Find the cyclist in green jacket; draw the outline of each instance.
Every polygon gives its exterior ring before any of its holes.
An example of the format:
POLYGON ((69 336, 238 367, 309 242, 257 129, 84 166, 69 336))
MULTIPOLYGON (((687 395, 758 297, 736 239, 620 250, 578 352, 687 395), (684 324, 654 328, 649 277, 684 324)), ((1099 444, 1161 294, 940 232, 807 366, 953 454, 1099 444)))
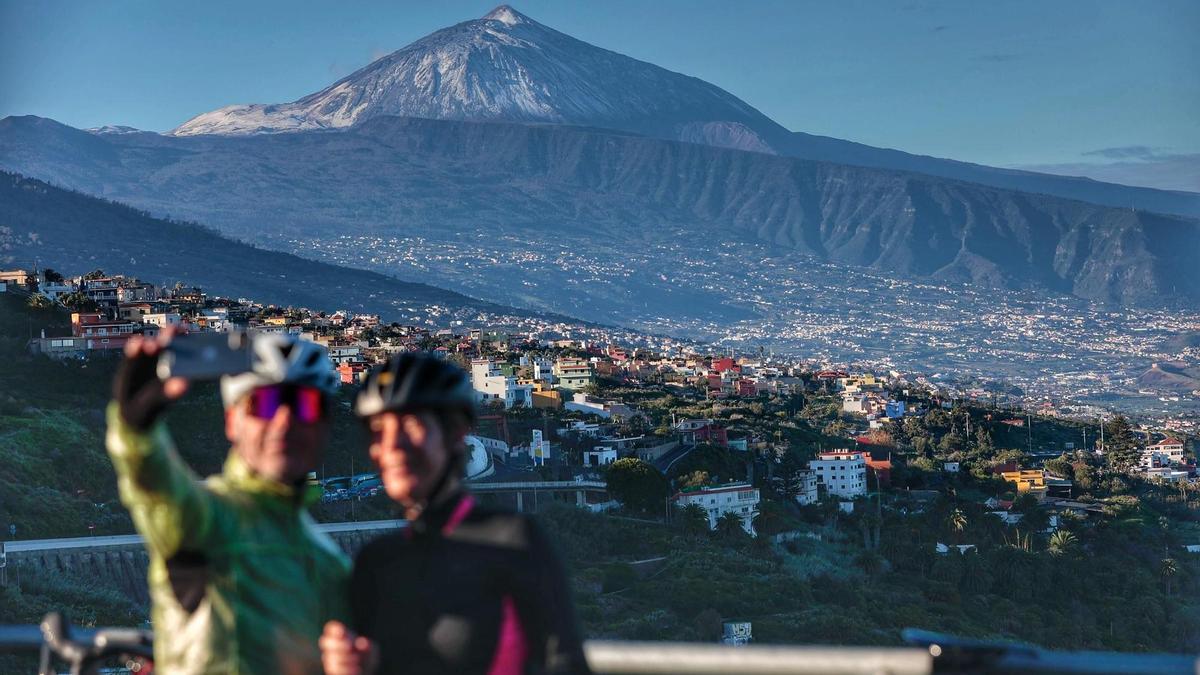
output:
POLYGON ((174 336, 168 329, 156 340, 131 338, 114 382, 114 400, 108 407, 107 446, 117 472, 119 492, 148 548, 156 665, 163 673, 321 673, 317 641, 326 620, 346 618, 349 563, 334 543, 317 529, 305 510, 314 495, 304 479, 319 463, 329 431, 329 395, 336 387, 336 377, 323 346, 293 338, 266 334, 252 336, 253 370, 221 379, 226 434, 232 446, 222 473, 202 481, 195 476, 178 455, 159 415, 187 390, 187 382, 177 378, 162 383, 155 374, 158 355, 174 336))

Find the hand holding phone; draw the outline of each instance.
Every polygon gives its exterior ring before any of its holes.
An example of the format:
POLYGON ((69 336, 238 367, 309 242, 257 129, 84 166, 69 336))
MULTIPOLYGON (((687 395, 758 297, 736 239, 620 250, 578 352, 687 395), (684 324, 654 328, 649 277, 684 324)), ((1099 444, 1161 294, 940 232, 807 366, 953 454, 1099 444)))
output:
POLYGON ((182 378, 160 379, 157 372, 158 361, 175 336, 174 328, 168 327, 154 339, 148 339, 140 335, 135 336, 126 342, 123 349, 124 357, 118 367, 113 383, 113 396, 122 419, 135 430, 146 432, 171 402, 181 397, 188 390, 188 381, 182 378))

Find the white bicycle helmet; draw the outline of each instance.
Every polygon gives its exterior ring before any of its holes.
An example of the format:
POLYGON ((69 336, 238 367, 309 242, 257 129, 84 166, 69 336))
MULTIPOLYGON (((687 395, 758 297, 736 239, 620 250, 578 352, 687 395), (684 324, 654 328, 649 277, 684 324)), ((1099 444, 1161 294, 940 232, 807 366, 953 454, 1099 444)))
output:
POLYGON ((324 346, 288 335, 274 334, 254 334, 249 337, 252 356, 251 370, 240 374, 223 376, 220 383, 223 404, 228 409, 256 387, 283 383, 311 386, 330 394, 337 390, 338 379, 324 346))

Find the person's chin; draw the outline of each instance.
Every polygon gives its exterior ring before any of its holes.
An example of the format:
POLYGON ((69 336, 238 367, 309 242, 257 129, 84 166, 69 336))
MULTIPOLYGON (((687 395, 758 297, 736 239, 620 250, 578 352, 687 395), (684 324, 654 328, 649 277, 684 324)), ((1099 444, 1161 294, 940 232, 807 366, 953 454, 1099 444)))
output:
POLYGON ((407 479, 399 480, 393 479, 391 480, 385 480, 385 490, 391 499, 401 504, 412 504, 418 502, 421 498, 416 494, 417 482, 407 479))

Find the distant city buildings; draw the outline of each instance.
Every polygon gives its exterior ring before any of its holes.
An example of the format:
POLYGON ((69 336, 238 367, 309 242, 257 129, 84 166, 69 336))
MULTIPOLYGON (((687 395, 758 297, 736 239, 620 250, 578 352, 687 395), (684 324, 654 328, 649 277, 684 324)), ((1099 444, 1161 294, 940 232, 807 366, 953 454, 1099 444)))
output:
POLYGON ((718 521, 726 514, 733 514, 740 520, 742 529, 752 536, 756 534, 753 525, 753 520, 757 516, 760 497, 759 490, 745 483, 732 483, 683 489, 674 496, 674 502, 681 507, 693 505, 703 509, 707 516, 710 529, 716 529, 718 521))
POLYGON ((561 388, 572 391, 583 389, 593 383, 593 370, 592 363, 586 359, 576 358, 560 358, 553 364, 552 373, 557 381, 557 385, 561 388))
POLYGON ((818 454, 818 458, 809 462, 809 466, 828 495, 850 499, 867 494, 866 478, 866 463, 863 458, 863 453, 855 451, 827 451, 818 454))
POLYGON ((518 383, 517 378, 503 373, 491 359, 476 359, 471 362, 471 379, 478 401, 483 404, 501 402, 506 410, 515 407, 533 408, 533 385, 518 383))

